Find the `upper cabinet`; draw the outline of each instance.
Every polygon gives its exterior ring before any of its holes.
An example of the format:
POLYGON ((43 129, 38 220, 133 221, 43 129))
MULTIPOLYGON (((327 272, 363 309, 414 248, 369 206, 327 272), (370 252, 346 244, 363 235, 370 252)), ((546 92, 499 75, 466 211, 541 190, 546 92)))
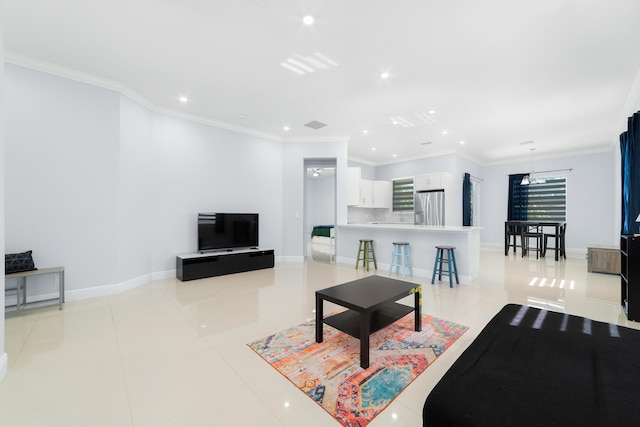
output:
POLYGON ((373 181, 373 196, 372 207, 377 208, 384 208, 391 209, 392 205, 392 185, 390 181, 373 181))
POLYGON ((414 191, 419 191, 436 190, 445 189, 448 185, 448 173, 443 172, 439 173, 435 173, 415 176, 414 181, 414 191))
POLYGON ((348 205, 353 206, 369 208, 391 208, 392 191, 391 182, 387 181, 374 181, 361 179, 361 171, 359 167, 348 168, 348 205))

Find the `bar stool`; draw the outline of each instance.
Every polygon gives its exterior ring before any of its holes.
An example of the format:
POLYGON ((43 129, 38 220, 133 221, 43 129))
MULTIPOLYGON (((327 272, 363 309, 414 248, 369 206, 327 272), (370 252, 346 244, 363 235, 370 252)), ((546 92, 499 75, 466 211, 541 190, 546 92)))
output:
POLYGON ((369 239, 359 239, 359 245, 356 263, 356 269, 358 269, 359 264, 362 259, 363 268, 369 271, 369 264, 372 259, 375 268, 377 271, 377 264, 373 247, 373 240, 369 239))
POLYGON ((536 259, 538 259, 540 255, 544 256, 543 253, 543 233, 542 226, 538 225, 534 225, 527 227, 527 229, 521 233, 522 257, 528 254, 529 251, 532 250, 536 252, 536 259), (536 244, 534 250, 530 246, 530 239, 535 239, 536 244))
POLYGON ((410 276, 413 276, 413 272, 411 259, 410 248, 409 243, 405 242, 393 242, 393 248, 390 268, 389 271, 390 276, 395 265, 397 274, 399 271, 400 267, 402 267, 402 277, 405 278, 406 276, 406 268, 408 267, 410 276))
POLYGON ((438 273, 438 280, 441 281, 443 274, 449 276, 450 289, 453 287, 452 278, 452 272, 455 277, 456 284, 459 284, 459 280, 454 250, 456 248, 452 246, 436 246, 436 256, 431 283, 434 285, 436 273, 438 273), (448 268, 444 271, 443 264, 446 259, 448 268), (446 250, 446 256, 444 255, 446 250))

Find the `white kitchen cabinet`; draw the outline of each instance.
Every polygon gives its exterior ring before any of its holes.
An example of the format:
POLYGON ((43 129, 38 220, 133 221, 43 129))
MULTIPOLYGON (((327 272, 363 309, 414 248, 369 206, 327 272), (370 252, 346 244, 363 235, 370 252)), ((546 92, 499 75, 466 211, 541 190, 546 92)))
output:
POLYGON ((435 173, 429 174, 415 176, 414 181, 414 191, 424 191, 431 190, 444 189, 446 184, 446 178, 444 173, 435 173))
POLYGON ((390 209, 392 206, 392 185, 390 181, 373 181, 373 208, 385 208, 390 209))
POLYGON ((380 181, 360 180, 360 200, 359 207, 376 208, 391 208, 391 182, 387 181, 380 181))
POLYGON ((373 191, 373 181, 361 179, 360 182, 360 199, 358 205, 360 207, 373 207, 374 192, 373 191))
POLYGON ((349 206, 353 206, 369 208, 391 208, 391 204, 392 194, 390 181, 376 181, 361 179, 361 169, 357 167, 348 168, 347 198, 349 206))

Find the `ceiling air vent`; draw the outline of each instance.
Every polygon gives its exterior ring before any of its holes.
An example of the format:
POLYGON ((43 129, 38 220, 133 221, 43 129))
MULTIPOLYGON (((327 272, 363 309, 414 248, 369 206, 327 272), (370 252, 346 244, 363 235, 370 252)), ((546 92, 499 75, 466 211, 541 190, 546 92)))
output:
POLYGON ((326 124, 315 120, 305 124, 304 126, 314 129, 316 129, 316 130, 326 126, 328 125, 326 124))

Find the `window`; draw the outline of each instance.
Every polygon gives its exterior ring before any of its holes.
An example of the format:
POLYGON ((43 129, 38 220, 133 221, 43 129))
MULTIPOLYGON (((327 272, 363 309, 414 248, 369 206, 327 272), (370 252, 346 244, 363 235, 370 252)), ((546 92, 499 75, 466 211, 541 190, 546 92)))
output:
POLYGON ((414 208, 413 179, 414 178, 405 178, 393 180, 393 211, 412 211, 414 208))
POLYGON ((566 177, 546 177, 536 182, 532 183, 527 186, 527 200, 526 211, 528 220, 551 221, 566 221, 566 177))

